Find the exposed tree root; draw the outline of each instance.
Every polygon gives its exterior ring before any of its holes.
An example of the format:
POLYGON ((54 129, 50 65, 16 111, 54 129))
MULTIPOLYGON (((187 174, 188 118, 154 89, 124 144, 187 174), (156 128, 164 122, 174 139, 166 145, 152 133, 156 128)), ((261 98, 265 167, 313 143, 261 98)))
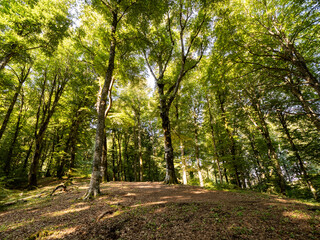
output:
POLYGON ((89 188, 86 193, 83 197, 82 199, 85 200, 89 200, 93 198, 96 198, 100 193, 100 189, 97 189, 89 187, 89 188))
POLYGON ((163 183, 168 184, 179 184, 179 181, 177 179, 170 177, 166 177, 163 182, 163 183))
POLYGON ((111 214, 115 212, 115 209, 109 209, 105 211, 98 216, 96 221, 100 221, 105 215, 111 214))

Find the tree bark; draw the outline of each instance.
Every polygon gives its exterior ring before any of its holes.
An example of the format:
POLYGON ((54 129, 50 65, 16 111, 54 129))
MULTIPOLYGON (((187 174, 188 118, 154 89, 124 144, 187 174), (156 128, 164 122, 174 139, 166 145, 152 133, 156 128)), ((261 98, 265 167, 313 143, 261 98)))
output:
POLYGON ((24 97, 25 96, 21 95, 21 103, 18 118, 16 125, 14 134, 9 150, 5 165, 4 169, 5 173, 8 176, 10 174, 11 168, 11 161, 13 152, 15 145, 16 144, 20 129, 21 129, 20 124, 21 118, 24 102, 24 97))
POLYGON ((220 166, 220 158, 216 144, 216 140, 214 131, 213 120, 213 116, 211 110, 211 108, 208 95, 206 93, 206 97, 208 108, 209 117, 210 123, 211 135, 213 143, 215 159, 217 161, 215 161, 216 163, 219 175, 220 184, 224 183, 223 182, 223 178, 220 166))
POLYGON ((105 133, 103 145, 102 159, 101 166, 101 170, 102 180, 106 182, 110 181, 109 180, 108 175, 108 170, 107 147, 107 140, 106 133, 105 133))
MULTIPOLYGON (((0 71, 2 71, 8 63, 9 63, 11 59, 15 54, 14 52, 9 52, 8 54, 1 59, 0 64, 0 71)), ((17 45, 16 44, 12 44, 12 50, 16 48, 17 45)))
POLYGON ((222 114, 222 119, 225 126, 225 129, 229 138, 230 144, 230 151, 232 159, 232 163, 231 163, 234 169, 235 173, 236 182, 238 187, 241 188, 241 184, 239 174, 237 165, 236 160, 236 155, 235 140, 233 136, 233 134, 230 130, 228 124, 226 113, 224 106, 224 101, 223 96, 219 93, 218 92, 218 97, 222 114))
POLYGON ((100 177, 101 179, 100 169, 102 153, 105 123, 106 102, 111 83, 112 83, 112 78, 113 74, 115 57, 116 53, 116 32, 118 21, 118 8, 112 11, 111 37, 108 66, 107 69, 104 83, 100 95, 98 105, 98 114, 94 153, 92 168, 92 173, 90 181, 89 187, 83 199, 88 199, 92 197, 96 197, 100 192, 100 177))
POLYGON ((259 132, 260 131, 264 138, 268 149, 268 155, 270 159, 275 167, 276 173, 276 180, 280 189, 281 194, 285 194, 285 184, 286 186, 285 180, 282 173, 278 157, 274 147, 270 136, 268 127, 262 112, 261 109, 259 101, 253 96, 252 98, 251 96, 252 105, 257 114, 260 121, 261 127, 258 127, 259 132))
POLYGON ((142 183, 143 179, 143 167, 142 150, 142 145, 141 132, 141 128, 140 111, 140 105, 139 107, 139 111, 137 115, 138 132, 138 148, 139 154, 138 152, 139 156, 139 172, 140 180, 142 183))
POLYGON ((198 173, 199 181, 200 186, 202 187, 204 186, 203 179, 201 171, 200 161, 199 154, 199 147, 198 130, 196 125, 194 132, 195 134, 195 150, 196 164, 198 173))
POLYGON ((122 181, 122 168, 123 168, 122 164, 123 166, 122 161, 122 157, 121 142, 121 133, 119 129, 118 134, 118 139, 117 137, 118 143, 118 150, 119 148, 118 157, 118 180, 122 181))
POLYGON ((14 106, 17 100, 18 96, 19 95, 24 82, 25 82, 30 72, 31 68, 27 68, 29 69, 25 72, 25 67, 22 71, 20 76, 16 75, 18 77, 19 83, 17 88, 10 105, 5 116, 2 124, 0 130, 0 141, 1 139, 9 121, 11 114, 14 108, 14 106))
POLYGON ((56 73, 53 81, 49 95, 48 103, 41 103, 42 99, 44 95, 45 88, 45 84, 46 78, 43 85, 42 92, 40 99, 40 102, 37 115, 37 119, 35 133, 35 149, 34 153, 29 172, 28 184, 28 188, 31 189, 37 186, 37 177, 39 165, 39 161, 41 156, 41 146, 43 138, 52 116, 55 111, 55 109, 62 94, 65 86, 67 83, 68 79, 65 75, 63 79, 60 79, 60 73, 56 73), (45 104, 44 110, 42 113, 43 116, 40 125, 39 129, 37 129, 38 124, 40 115, 41 104, 45 104), (54 100, 51 106, 51 101, 54 91, 55 93, 54 100))
POLYGON ((183 184, 186 185, 187 185, 187 167, 186 160, 184 154, 184 145, 182 139, 180 139, 180 143, 181 159, 182 164, 183 176, 183 184))
POLYGON ((172 143, 171 136, 171 132, 169 116, 169 109, 167 106, 163 106, 163 104, 161 104, 161 113, 160 113, 162 121, 162 128, 164 132, 164 148, 165 152, 166 168, 166 176, 164 182, 168 184, 177 184, 178 182, 177 178, 176 177, 173 159, 174 159, 172 143))
POLYGON ((300 169, 303 175, 303 179, 313 195, 315 200, 319 199, 318 198, 317 192, 309 178, 308 174, 304 166, 303 161, 300 155, 298 148, 294 142, 288 127, 287 124, 286 119, 284 115, 281 111, 282 110, 277 110, 278 117, 282 126, 283 129, 290 143, 292 149, 298 161, 300 169))
POLYGON ((302 94, 298 86, 296 86, 292 83, 287 84, 289 85, 290 89, 293 94, 298 100, 301 104, 306 114, 310 120, 315 126, 318 131, 319 133, 320 131, 320 121, 317 115, 313 110, 310 105, 305 99, 302 94))
POLYGON ((112 167, 113 177, 113 181, 116 181, 116 169, 115 165, 116 157, 116 150, 115 135, 114 130, 112 130, 112 167))

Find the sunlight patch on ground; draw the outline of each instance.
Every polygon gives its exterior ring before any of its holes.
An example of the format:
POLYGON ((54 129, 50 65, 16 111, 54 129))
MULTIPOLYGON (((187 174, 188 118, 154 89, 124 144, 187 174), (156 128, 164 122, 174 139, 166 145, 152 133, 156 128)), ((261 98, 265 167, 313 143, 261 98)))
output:
POLYGON ((57 231, 52 235, 46 238, 49 239, 63 239, 64 237, 65 236, 75 232, 77 229, 77 227, 70 227, 72 228, 68 228, 57 231))
POLYGON ((310 220, 311 218, 311 216, 310 215, 303 212, 299 210, 295 210, 293 211, 287 211, 283 212, 283 216, 292 218, 293 219, 306 220, 310 220))
POLYGON ((54 212, 50 214, 44 214, 45 216, 49 216, 53 217, 60 216, 65 214, 78 212, 89 209, 91 207, 89 206, 84 206, 86 207, 78 208, 73 208, 69 209, 71 208, 65 210, 54 212))
POLYGON ((21 227, 26 226, 26 225, 31 223, 34 222, 34 219, 32 219, 28 221, 16 222, 9 224, 8 223, 3 225, 0 225, 0 231, 4 231, 17 229, 17 228, 21 227))
POLYGON ((182 199, 187 200, 191 198, 192 197, 180 196, 182 195, 178 195, 174 196, 166 196, 159 198, 162 199, 182 199))
POLYGON ((137 204, 130 206, 134 208, 135 207, 139 207, 150 206, 154 205, 163 204, 167 203, 167 201, 159 201, 155 202, 150 202, 141 204, 137 204))
POLYGON ((124 196, 136 196, 138 194, 132 193, 128 193, 124 196))

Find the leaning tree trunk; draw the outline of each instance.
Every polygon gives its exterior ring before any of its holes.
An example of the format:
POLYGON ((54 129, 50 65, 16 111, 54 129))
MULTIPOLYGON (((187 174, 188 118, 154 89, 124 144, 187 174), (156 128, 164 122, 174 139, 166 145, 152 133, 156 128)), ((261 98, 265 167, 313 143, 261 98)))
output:
POLYGON ((252 99, 253 103, 252 105, 256 112, 260 121, 261 127, 258 128, 265 140, 268 150, 268 155, 270 159, 275 167, 276 173, 276 180, 280 189, 281 194, 285 194, 285 188, 286 184, 282 172, 280 165, 279 159, 276 152, 274 147, 269 133, 269 129, 262 112, 260 106, 260 104, 257 99, 254 98, 252 99))
POLYGON ((279 110, 278 109, 277 113, 282 126, 285 133, 290 143, 292 149, 298 161, 300 170, 301 171, 303 175, 303 179, 312 193, 314 197, 315 200, 319 199, 318 198, 317 192, 309 178, 307 171, 304 166, 303 161, 300 155, 298 148, 294 142, 287 125, 286 119, 282 112, 279 110))
POLYGON ((10 146, 8 154, 5 165, 5 174, 8 176, 10 172, 11 168, 11 161, 13 153, 14 148, 17 141, 18 135, 21 128, 20 125, 21 118, 23 107, 24 101, 23 94, 21 97, 21 102, 20 109, 17 122, 16 125, 14 136, 10 146))
POLYGON ((320 121, 317 115, 311 107, 307 100, 304 98, 299 88, 292 83, 290 81, 289 86, 292 93, 298 100, 301 104, 303 108, 306 113, 306 115, 314 125, 319 133, 320 131, 320 121))
POLYGON ((14 108, 14 106, 16 102, 21 89, 24 81, 23 82, 19 82, 19 84, 17 88, 13 98, 7 111, 2 124, 0 130, 0 141, 6 128, 10 118, 12 112, 14 108))
POLYGON ((90 181, 89 187, 83 199, 88 199, 97 196, 100 192, 100 177, 101 179, 100 169, 102 153, 104 139, 105 119, 106 103, 109 89, 112 82, 112 77, 114 68, 114 64, 116 52, 116 30, 118 22, 118 16, 117 11, 112 11, 111 39, 110 45, 108 66, 107 69, 104 84, 101 91, 98 104, 98 114, 96 134, 95 141, 95 145, 93 161, 92 168, 92 173, 90 181))

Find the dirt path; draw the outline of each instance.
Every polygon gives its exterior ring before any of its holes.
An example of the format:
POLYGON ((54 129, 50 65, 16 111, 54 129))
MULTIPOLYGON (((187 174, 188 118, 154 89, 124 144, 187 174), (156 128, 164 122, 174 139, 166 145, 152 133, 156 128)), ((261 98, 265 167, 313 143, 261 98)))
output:
MULTIPOLYGON (((58 192, 52 197, 46 197, 37 199, 32 202, 25 203, 5 211, 0 212, 0 239, 138 239, 247 239, 320 239, 320 212, 319 207, 249 192, 241 193, 218 191, 211 191, 196 187, 179 185, 175 186, 146 182, 141 183, 113 182, 102 185, 102 196, 92 201, 86 202, 77 199, 83 195, 87 184, 79 182, 69 188, 70 192, 58 192)), ((47 186, 46 190, 50 192, 57 185, 47 186)))

